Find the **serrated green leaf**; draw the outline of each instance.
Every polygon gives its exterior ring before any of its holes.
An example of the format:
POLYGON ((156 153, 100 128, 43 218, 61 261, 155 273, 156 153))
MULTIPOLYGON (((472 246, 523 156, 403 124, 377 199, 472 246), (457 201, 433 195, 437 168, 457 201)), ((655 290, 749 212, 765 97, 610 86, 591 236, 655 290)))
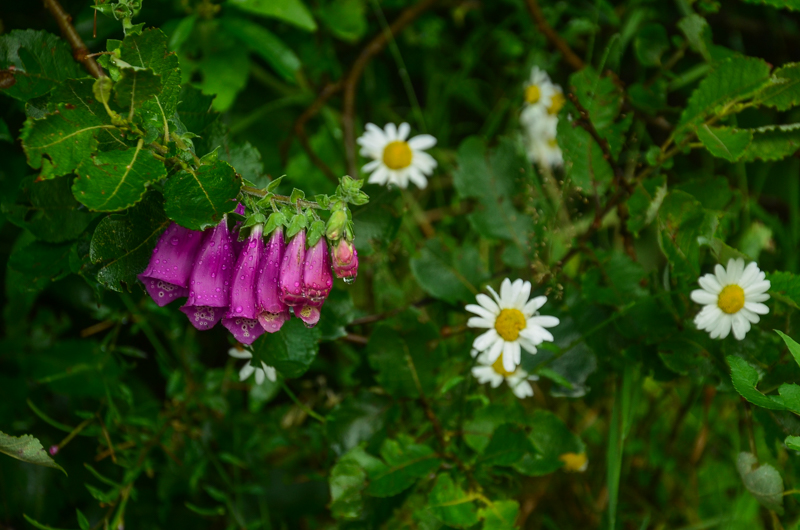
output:
POLYGON ((161 30, 153 28, 143 31, 137 35, 127 35, 123 41, 119 49, 121 60, 135 67, 152 70, 155 74, 161 77, 161 93, 155 96, 153 101, 145 103, 142 107, 142 111, 150 113, 160 117, 160 122, 166 122, 173 116, 178 105, 178 96, 181 91, 179 61, 176 55, 168 51, 168 39, 161 30))
POLYGON ((222 161, 218 161, 211 165, 204 165, 193 171, 182 170, 168 179, 164 186, 164 193, 166 197, 165 210, 169 217, 182 226, 195 230, 201 230, 218 225, 224 214, 235 210, 236 200, 241 188, 241 180, 230 165, 222 161))
POLYGON ((756 100, 757 104, 773 107, 780 111, 784 111, 800 103, 800 63, 790 63, 782 66, 774 71, 770 80, 771 84, 761 91, 756 100))
POLYGON ((29 463, 46 467, 57 469, 67 474, 65 470, 54 461, 48 454, 38 439, 30 435, 24 435, 16 437, 5 434, 0 431, 0 452, 18 460, 29 463))
POLYGON ((742 358, 734 356, 727 356, 728 363, 731 368, 731 377, 733 385, 737 392, 748 401, 758 406, 773 410, 786 410, 783 399, 777 396, 766 396, 756 389, 759 378, 757 371, 742 358))
POLYGON ((258 15, 279 19, 294 25, 302 29, 309 31, 316 31, 317 25, 308 9, 301 0, 232 0, 228 3, 242 10, 258 15))
POLYGON ((711 42, 711 36, 710 27, 706 19, 695 13, 693 13, 679 20, 677 27, 682 31, 688 42, 692 50, 701 54, 706 62, 711 62, 712 58, 709 49, 711 42))
POLYGON ((428 497, 428 508, 439 520, 448 525, 458 528, 467 528, 479 522, 477 511, 473 501, 474 497, 466 494, 459 486, 455 484, 449 474, 443 473, 438 476, 435 484, 428 497))
POLYGON ((505 500, 503 501, 496 501, 485 507, 479 510, 479 515, 484 521, 483 530, 513 530, 516 526, 516 522, 519 512, 519 503, 514 500, 505 500))
POLYGON ((307 328, 299 318, 293 318, 284 324, 278 332, 265 334, 254 343, 254 360, 263 360, 266 364, 275 368, 282 375, 287 378, 296 378, 304 374, 308 369, 318 353, 321 333, 319 328, 307 328))
POLYGON ((789 157, 800 149, 800 123, 766 126, 752 129, 753 139, 749 147, 743 155, 741 161, 749 162, 755 160, 774 161, 789 157))
POLYGON ((170 222, 162 209, 163 198, 158 192, 149 192, 137 205, 123 213, 109 215, 99 223, 92 238, 90 250, 90 260, 100 267, 97 274, 97 280, 107 288, 116 291, 129 290, 136 281, 136 276, 145 269, 160 235, 170 222))
POLYGON ((377 497, 388 497, 396 495, 408 488, 418 479, 436 470, 441 465, 441 461, 430 446, 413 443, 413 439, 402 436, 395 440, 389 439, 385 440, 381 448, 380 453, 385 465, 371 469, 368 475, 370 482, 366 490, 367 494, 377 497))
POLYGON ((240 41, 270 64, 281 77, 287 81, 295 82, 295 75, 301 66, 301 62, 295 53, 282 41, 269 30, 253 21, 244 18, 226 15, 220 18, 221 26, 227 33, 240 41))
POLYGON ((659 245, 673 267, 678 271, 696 278, 700 272, 699 255, 700 237, 711 241, 716 231, 718 221, 717 217, 710 212, 706 211, 702 204, 689 194, 681 191, 672 191, 665 199, 660 208, 658 216, 658 237, 659 245))
POLYGON ((543 410, 536 410, 527 422, 533 427, 528 439, 536 450, 527 454, 514 465, 514 469, 525 475, 532 476, 539 476, 551 473, 562 467, 564 463, 559 457, 566 453, 580 454, 585 452, 585 447, 580 438, 571 432, 560 418, 551 412, 543 410))
POLYGON ((737 461, 737 468, 746 489, 765 507, 776 512, 780 515, 784 514, 783 505, 784 484, 779 472, 774 467, 765 463, 758 466, 758 459, 750 453, 740 452, 737 461))
POLYGON ((697 128, 697 136, 709 152, 713 155, 727 160, 732 162, 738 160, 747 149, 753 139, 753 134, 750 130, 736 129, 731 127, 719 126, 713 127, 703 124, 697 128))
POLYGON ((787 436, 784 442, 787 447, 788 448, 795 451, 800 451, 800 436, 787 436))
POLYGON ((83 161, 76 171, 77 175, 72 187, 75 198, 92 210, 97 211, 118 211, 132 206, 143 197, 149 184, 166 176, 166 170, 163 163, 155 158, 152 152, 143 149, 141 140, 137 147, 123 151, 111 151, 100 153, 83 161))
POLYGON ((161 93, 162 83, 161 75, 156 74, 151 68, 120 68, 121 77, 114 85, 114 94, 117 104, 125 108, 136 108, 149 99, 161 93))
POLYGON ((774 330, 783 340, 796 362, 800 365, 800 345, 790 337, 782 332, 778 330, 774 330))
POLYGON ((789 272, 777 271, 776 272, 767 274, 767 280, 771 281, 770 291, 773 295, 777 294, 779 298, 787 302, 797 308, 800 308, 800 277, 789 272))
POLYGON ((559 144, 564 154, 564 170, 566 175, 572 182, 578 191, 585 195, 603 194, 614 177, 613 171, 601 148, 588 132, 581 127, 575 126, 566 119, 561 119, 558 125, 558 134, 559 144))
POLYGON ((769 83, 770 71, 769 65, 761 59, 745 57, 732 57, 717 64, 710 74, 702 81, 692 94, 677 126, 674 135, 678 138, 683 131, 696 129, 707 118, 718 114, 723 107, 742 100, 757 92, 769 83))
POLYGON ((47 32, 27 29, 29 30, 13 30, 0 37, 0 70, 7 70, 12 66, 14 83, 0 90, 1 93, 22 101, 27 101, 46 94, 67 78, 81 77, 81 70, 74 59, 69 45, 58 37, 47 32))

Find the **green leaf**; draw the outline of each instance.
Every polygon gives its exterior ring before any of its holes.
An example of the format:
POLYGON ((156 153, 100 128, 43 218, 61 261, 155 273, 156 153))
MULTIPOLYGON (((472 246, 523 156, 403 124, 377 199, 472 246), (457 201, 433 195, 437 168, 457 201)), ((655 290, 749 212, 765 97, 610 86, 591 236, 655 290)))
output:
POLYGON ((727 361, 731 368, 731 377, 733 385, 737 392, 749 402, 761 407, 773 410, 785 410, 784 400, 780 397, 774 396, 766 396, 757 390, 756 386, 758 382, 759 378, 758 372, 743 359, 735 356, 728 356, 727 361))
POLYGON ((800 365, 800 345, 790 337, 778 330, 774 330, 783 340, 796 362, 800 365))
POLYGON ((369 473, 369 485, 366 490, 368 494, 377 497, 390 497, 400 493, 412 485, 416 480, 433 472, 438 469, 441 463, 434 450, 427 445, 415 444, 412 438, 402 435, 395 440, 386 439, 382 445, 380 453, 385 465, 371 469, 369 473))
POLYGON ((727 160, 733 162, 739 159, 753 140, 753 134, 751 131, 721 126, 713 127, 703 124, 697 128, 697 136, 709 152, 713 155, 727 160))
MULTIPOLYGON (((190 85, 184 85, 181 90, 179 97, 179 102, 177 108, 181 121, 185 126, 187 130, 197 134, 203 134, 207 127, 208 127, 217 120, 219 114, 212 110, 213 96, 204 95, 201 91, 190 85)), ((227 148, 221 157, 232 164, 240 173, 244 175, 239 166, 226 158, 227 148)))
POLYGON ((784 442, 787 447, 788 448, 795 451, 800 451, 800 436, 787 436, 784 442))
POLYGON ((613 171, 601 148, 586 130, 571 123, 566 119, 561 119, 558 124, 558 133, 559 144, 564 154, 564 168, 565 174, 572 182, 578 191, 585 195, 603 194, 614 177, 613 171))
POLYGON ((273 367, 286 378, 294 378, 302 376, 307 370, 316 357, 319 349, 318 343, 322 332, 317 328, 307 328, 299 318, 293 318, 285 323, 278 332, 265 334, 254 343, 254 363, 261 359, 268 365, 273 367))
POLYGON ((752 129, 753 140, 749 147, 740 160, 748 162, 755 160, 772 161, 780 160, 792 155, 800 149, 800 122, 791 124, 766 126, 752 129))
POLYGON ((692 13, 692 14, 682 18, 677 25, 686 38, 692 50, 702 55, 706 62, 711 62, 712 58, 709 49, 711 45, 711 32, 707 20, 698 14, 692 13))
POLYGON ((634 40, 634 50, 637 58, 642 65, 647 66, 659 66, 661 63, 661 57, 665 52, 669 50, 670 46, 667 32, 663 25, 656 23, 649 23, 642 27, 634 40))
POLYGON ((723 108, 754 94, 769 83, 770 66, 761 59, 745 57, 732 57, 717 64, 713 71, 702 81, 692 94, 677 126, 674 135, 678 138, 680 133, 688 129, 695 129, 708 117, 718 115, 723 108))
POLYGON ((640 231, 653 222, 663 201, 667 194, 666 176, 661 175, 637 183, 627 203, 629 213, 628 228, 633 234, 638 235, 640 231))
POLYGON ((278 19, 287 22, 307 31, 316 31, 317 25, 307 8, 301 0, 230 0, 228 3, 242 10, 259 15, 278 19))
POLYGON ((646 274, 641 264, 634 261, 623 252, 615 252, 597 251, 597 257, 598 261, 597 266, 585 272, 581 278, 581 284, 583 291, 583 295, 586 299, 596 303, 617 306, 623 306, 648 294, 639 283, 646 278, 646 274))
POLYGON ((800 10, 800 0, 743 0, 744 2, 752 4, 771 6, 776 8, 780 8, 798 11, 800 10))
POLYGON ((772 84, 768 86, 760 93, 756 99, 759 104, 775 108, 780 111, 784 111, 794 106, 800 104, 800 63, 791 63, 782 66, 774 71, 771 80, 772 84))
MULTIPOLYGON (((586 67, 570 76, 569 83, 570 88, 583 106, 588 112, 593 125, 601 137, 605 138, 608 143, 612 157, 618 157, 626 138, 626 132, 632 122, 632 117, 629 113, 626 118, 618 120, 624 99, 624 95, 620 87, 616 85, 610 76, 600 76, 592 67, 586 67)), ((561 133, 559 129, 559 144, 562 144, 561 133)), ((575 126, 568 121, 562 120, 568 125, 575 126)))
POLYGON ((759 466, 757 458, 752 453, 740 452, 737 461, 737 468, 745 487, 758 501, 761 505, 768 509, 776 512, 780 515, 784 514, 783 503, 784 485, 779 472, 773 467, 766 463, 759 466))
POLYGON ((511 466, 521 459, 523 455, 530 451, 531 447, 526 437, 524 432, 520 427, 510 423, 504 423, 495 430, 489 443, 484 450, 481 458, 481 462, 486 465, 507 466, 511 466))
POLYGON ((149 68, 120 68, 121 76, 114 86, 115 101, 122 107, 127 108, 136 108, 149 99, 160 94, 162 86, 162 77, 149 68))
POLYGON ((81 530, 90 530, 90 525, 88 520, 84 514, 78 509, 76 509, 76 515, 78 520, 79 526, 81 530))
POLYGON ((91 261, 99 265, 97 280, 108 289, 121 292, 135 284, 137 275, 145 269, 160 235, 170 222, 163 211, 161 194, 151 191, 135 206, 126 212, 107 216, 98 225, 91 240, 90 255, 91 261))
POLYGON ((364 508, 364 501, 362 495, 366 485, 368 471, 379 467, 383 464, 379 460, 365 452, 362 446, 356 446, 340 458, 332 469, 329 478, 329 482, 331 497, 331 503, 330 507, 333 517, 337 519, 352 520, 359 518, 364 508))
POLYGON ((4 203, 1 208, 10 222, 31 232, 38 239, 46 242, 57 243, 76 239, 97 216, 84 210, 71 194, 70 185, 72 178, 67 176, 46 180, 39 180, 33 175, 22 180, 18 197, 15 203, 4 203))
POLYGON ((467 528, 479 522, 478 515, 473 501, 474 497, 466 494, 459 486, 455 484, 449 474, 443 473, 438 476, 435 484, 428 497, 429 509, 439 520, 448 525, 458 528, 467 528))
POLYGON ((551 473, 562 467, 564 463, 559 457, 564 454, 569 453, 580 454, 585 452, 585 447, 582 441, 568 429, 561 419, 551 412, 543 410, 536 410, 527 422, 532 426, 529 441, 537 451, 528 453, 518 462, 514 465, 514 469, 527 476, 539 476, 551 473))
POLYGON ((24 285, 15 285, 15 288, 27 291, 39 291, 45 288, 51 283, 66 276, 70 272, 69 257, 72 246, 70 243, 52 244, 34 240, 27 244, 15 245, 8 262, 8 268, 21 274, 24 279, 24 285))
POLYGON ((166 35, 157 28, 145 30, 139 35, 127 35, 119 48, 120 58, 127 63, 138 68, 150 69, 157 75, 161 77, 161 93, 155 96, 154 100, 143 105, 142 110, 161 117, 160 122, 167 122, 172 117, 178 105, 178 97, 181 90, 180 82, 181 78, 179 67, 179 61, 176 55, 168 51, 166 35))
POLYGON ((664 200, 658 214, 658 237, 659 245, 673 267, 678 271, 696 278, 700 274, 699 253, 699 238, 703 237, 707 240, 711 240, 716 230, 718 223, 716 216, 704 209, 702 204, 689 194, 681 191, 672 191, 664 200))
POLYGON ((29 463, 46 467, 57 469, 67 474, 65 470, 52 459, 45 450, 38 439, 30 435, 23 435, 19 437, 10 436, 0 431, 0 452, 18 460, 29 463))
POLYGON ((484 520, 483 530, 512 530, 516 527, 515 523, 519 513, 519 503, 514 500, 504 500, 502 501, 496 501, 485 507, 479 510, 479 517, 484 520))
POLYGON ((152 151, 143 150, 141 140, 136 147, 123 151, 111 151, 100 153, 83 161, 76 171, 77 175, 72 187, 75 198, 92 210, 97 211, 118 211, 132 206, 143 197, 149 184, 166 176, 166 170, 163 163, 155 158, 152 151))
POLYGON ((0 91, 1 93, 22 101, 27 101, 47 94, 61 82, 68 78, 81 77, 81 69, 73 58, 70 46, 59 38, 47 32, 27 29, 29 30, 13 30, 0 37, 0 71, 15 68, 9 75, 13 76, 14 83, 0 91))
POLYGON ((301 68, 301 62, 295 53, 282 41, 271 32, 259 24, 244 18, 226 15, 219 19, 223 28, 226 32, 246 45, 270 64, 283 79, 294 82, 296 72, 301 68))
POLYGON ((241 188, 241 180, 230 165, 223 161, 218 161, 211 165, 204 165, 195 171, 182 170, 168 179, 164 186, 164 193, 166 197, 165 210, 169 217, 182 226, 195 230, 201 230, 218 225, 224 214, 235 210, 236 200, 241 188))
POLYGON ((474 299, 477 289, 472 282, 484 280, 486 276, 467 278, 457 269, 457 264, 462 263, 439 241, 435 239, 430 239, 425 242, 425 246, 421 249, 419 257, 412 258, 410 264, 413 275, 426 292, 437 298, 453 303, 474 299))
POLYGON ((367 29, 366 9, 365 0, 334 0, 323 5, 319 12, 319 17, 331 31, 334 36, 342 40, 349 42, 356 42, 364 35, 367 29))

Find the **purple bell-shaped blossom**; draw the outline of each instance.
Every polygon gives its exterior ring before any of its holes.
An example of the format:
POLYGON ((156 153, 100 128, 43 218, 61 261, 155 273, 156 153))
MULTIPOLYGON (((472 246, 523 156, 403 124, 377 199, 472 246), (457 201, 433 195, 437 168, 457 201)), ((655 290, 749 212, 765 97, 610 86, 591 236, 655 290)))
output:
POLYGON ((270 333, 276 333, 290 317, 288 306, 281 300, 279 283, 280 271, 286 247, 282 228, 278 227, 272 234, 267 245, 266 252, 262 259, 261 271, 256 282, 256 298, 257 318, 264 330, 270 333))
POLYGON ((227 311, 230 300, 230 284, 235 258, 232 238, 227 225, 227 218, 224 219, 206 236, 197 255, 196 262, 190 278, 188 299, 186 303, 181 309, 189 318, 190 322, 199 330, 209 329, 216 325, 227 311))
POLYGON ((318 307, 322 305, 329 294, 331 290, 333 281, 331 271, 331 263, 325 238, 321 237, 317 243, 306 252, 303 277, 305 288, 305 292, 309 305, 318 307))
POLYGON ((315 326, 320 319, 321 313, 321 308, 322 302, 318 305, 310 305, 310 304, 294 308, 294 314, 303 321, 306 326, 310 328, 315 326))
POLYGON ((295 235, 289 243, 287 247, 282 261, 279 278, 280 298, 283 303, 290 306, 302 306, 307 304, 307 299, 305 293, 304 279, 303 277, 304 273, 306 234, 304 229, 295 235))
POLYGON ((358 270, 358 257, 357 252, 352 242, 347 241, 341 238, 331 252, 332 256, 333 270, 337 277, 344 279, 346 283, 351 283, 355 280, 358 270))
POLYGON ((163 306, 178 298, 189 296, 189 280, 198 250, 203 238, 203 232, 191 230, 180 226, 172 222, 162 235, 153 251, 150 261, 145 271, 137 276, 151 297, 159 306, 163 306))
POLYGON ((229 310, 221 322, 234 336, 238 341, 244 344, 250 344, 265 331, 257 321, 257 309, 256 282, 263 267, 262 257, 264 253, 264 244, 262 239, 263 225, 256 225, 252 229, 240 253, 233 271, 231 285, 229 310))

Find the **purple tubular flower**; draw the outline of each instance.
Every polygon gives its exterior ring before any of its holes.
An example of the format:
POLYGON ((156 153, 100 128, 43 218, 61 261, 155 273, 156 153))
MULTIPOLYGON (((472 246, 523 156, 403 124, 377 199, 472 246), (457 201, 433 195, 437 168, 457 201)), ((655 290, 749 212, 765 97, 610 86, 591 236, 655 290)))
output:
POLYGON ((256 282, 256 307, 258 320, 264 330, 270 333, 276 333, 282 326, 290 317, 287 305, 280 299, 279 278, 282 261, 286 247, 284 237, 283 230, 280 226, 273 232, 267 245, 266 252, 262 259, 261 271, 256 282))
POLYGON ((351 283, 354 281, 358 271, 358 259, 357 252, 352 242, 341 239, 331 251, 334 272, 338 278, 345 279, 346 282, 351 283))
POLYGON ((210 329, 218 323, 225 313, 229 305, 230 297, 230 283, 234 262, 233 242, 227 224, 227 219, 223 219, 206 237, 198 252, 196 262, 190 278, 188 299, 186 304, 180 308, 189 318, 190 322, 199 330, 210 329))
POLYGON ((227 328, 240 343, 247 344, 252 344, 264 331, 256 319, 257 315, 256 300, 256 281, 263 266, 262 256, 264 252, 264 246, 262 238, 263 226, 257 225, 253 227, 240 253, 234 269, 231 284, 231 293, 229 310, 222 321, 223 326, 227 328))
POLYGON ((332 286, 331 264, 325 237, 321 237, 317 243, 309 249, 305 256, 305 260, 303 277, 305 288, 305 292, 308 299, 308 305, 314 306, 318 307, 322 305, 329 294, 332 286))
POLYGON ((246 209, 245 205, 241 203, 237 203, 237 207, 235 208, 234 213, 241 215, 245 215, 246 209))
POLYGON ((163 306, 178 298, 187 296, 189 292, 189 279, 199 247, 203 238, 203 233, 184 228, 172 222, 162 235, 153 251, 150 261, 145 271, 137 276, 151 297, 159 306, 163 306))
POLYGON ((306 233, 304 229, 295 235, 289 243, 282 261, 279 278, 280 298, 283 303, 290 306, 301 306, 307 303, 303 276, 304 272, 306 233))

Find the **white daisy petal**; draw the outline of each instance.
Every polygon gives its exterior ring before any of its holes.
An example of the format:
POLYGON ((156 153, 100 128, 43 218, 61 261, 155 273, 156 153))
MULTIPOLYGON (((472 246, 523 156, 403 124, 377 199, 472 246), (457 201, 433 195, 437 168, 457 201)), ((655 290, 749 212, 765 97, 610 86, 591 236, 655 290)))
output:
MULTIPOLYGON (((403 141, 407 139, 410 132, 410 125, 405 122, 400 124, 398 131, 398 140, 403 141)), ((414 146, 409 146, 412 147, 414 146)))
POLYGON ((437 141, 436 138, 428 134, 422 134, 414 137, 407 141, 409 145, 412 149, 421 150, 426 150, 431 148, 436 145, 437 141))
POLYGON ((473 304, 469 304, 464 308, 468 311, 485 318, 489 319, 493 321, 497 314, 479 305, 473 304))
POLYGON ((705 290, 714 294, 718 294, 722 291, 722 286, 714 275, 710 274, 706 274, 698 280, 699 285, 705 290))
POLYGON ((529 318, 527 322, 529 326, 534 326, 532 325, 548 328, 557 326, 560 322, 558 318, 556 317, 544 315, 539 315, 529 318))
POLYGON ((494 325, 494 317, 488 319, 481 317, 471 317, 467 322, 467 326, 473 328, 492 328, 494 325))
POLYGON ((488 296, 480 292, 476 297, 477 302, 484 308, 490 311, 494 315, 499 314, 500 310, 499 306, 488 296))
POLYGON ((738 313, 731 318, 732 327, 732 331, 734 336, 737 340, 743 340, 747 332, 750 328, 749 322, 745 319, 738 313))
POLYGON ((761 315, 765 315, 769 312, 769 308, 765 304, 761 303, 753 302, 745 302, 744 307, 750 311, 757 314, 761 315))
POLYGON ((528 381, 523 380, 515 384, 512 388, 512 390, 517 397, 521 399, 528 397, 533 396, 533 391, 532 387, 528 381))
POLYGON ((761 280, 763 281, 758 281, 751 284, 746 288, 744 290, 745 296, 764 293, 769 290, 770 286, 770 282, 765 280, 761 280))
POLYGON ((727 269, 720 264, 715 265, 714 273, 720 285, 725 285, 729 284, 728 277, 727 269))
POLYGON ((365 132, 357 140, 358 145, 363 146, 359 152, 363 156, 373 159, 362 167, 362 173, 369 174, 368 182, 379 185, 396 186, 402 189, 408 188, 409 181, 421 189, 427 187, 428 181, 427 176, 432 174, 437 165, 436 160, 423 150, 435 145, 436 139, 429 135, 420 135, 407 141, 411 130, 410 125, 404 122, 398 127, 392 123, 387 123, 383 129, 371 123, 365 124, 365 132), (391 144, 405 144, 403 145, 394 145, 390 151, 386 148, 391 144))
POLYGON ((531 316, 546 303, 548 297, 544 296, 538 296, 529 301, 524 307, 523 312, 527 316, 531 316))
POLYGON ((479 351, 483 351, 489 349, 498 341, 502 342, 502 341, 494 328, 493 327, 487 331, 476 338, 473 343, 474 348, 479 351))
POLYGON ((717 304, 718 295, 714 294, 702 289, 692 291, 690 296, 693 301, 700 304, 717 304))

